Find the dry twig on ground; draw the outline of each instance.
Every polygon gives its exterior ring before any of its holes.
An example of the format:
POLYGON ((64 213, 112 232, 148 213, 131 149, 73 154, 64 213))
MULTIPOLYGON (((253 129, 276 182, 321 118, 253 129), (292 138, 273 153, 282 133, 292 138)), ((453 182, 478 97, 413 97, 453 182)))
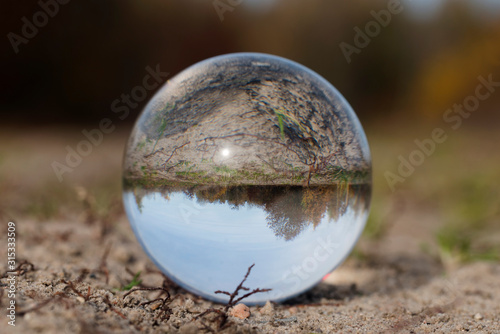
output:
POLYGON ((164 321, 168 321, 172 313, 172 309, 168 305, 178 296, 175 296, 172 298, 168 290, 164 287, 155 287, 151 288, 147 287, 138 287, 132 289, 123 296, 123 299, 129 295, 134 292, 139 291, 161 291, 160 295, 156 298, 152 300, 145 302, 141 303, 140 306, 144 306, 159 302, 160 312, 155 319, 156 320, 164 321), (159 297, 163 294, 167 294, 165 298, 159 297))
POLYGON ((87 293, 88 294, 84 295, 80 292, 79 292, 71 281, 67 282, 63 280, 63 281, 66 285, 65 289, 69 288, 76 294, 81 297, 86 301, 87 301, 90 299, 91 295, 91 288, 92 287, 88 286, 87 293))
POLYGON ((112 245, 110 242, 106 247, 102 257, 98 268, 97 271, 104 274, 106 278, 106 284, 110 283, 109 282, 109 271, 107 267, 107 258, 109 254, 112 245))
POLYGON ((0 278, 6 278, 9 274, 10 273, 16 273, 17 276, 21 276, 27 273, 27 272, 35 270, 35 266, 30 262, 26 260, 24 260, 19 263, 19 264, 15 269, 11 270, 5 271, 0 278))
MULTIPOLYGON (((219 316, 214 319, 214 320, 218 318, 219 322, 216 329, 220 330, 226 327, 229 323, 227 322, 229 309, 234 306, 238 303, 252 295, 258 293, 271 291, 273 289, 263 289, 257 288, 236 299, 240 291, 249 291, 250 289, 243 286, 255 264, 252 264, 248 269, 246 274, 243 279, 240 283, 232 293, 226 291, 218 290, 214 292, 217 294, 224 294, 229 296, 230 298, 226 305, 223 309, 218 309, 210 308, 206 310, 197 316, 196 319, 200 319, 204 316, 213 313, 217 313, 219 316)), ((206 324, 201 321, 201 323, 205 329, 209 328, 206 324)))

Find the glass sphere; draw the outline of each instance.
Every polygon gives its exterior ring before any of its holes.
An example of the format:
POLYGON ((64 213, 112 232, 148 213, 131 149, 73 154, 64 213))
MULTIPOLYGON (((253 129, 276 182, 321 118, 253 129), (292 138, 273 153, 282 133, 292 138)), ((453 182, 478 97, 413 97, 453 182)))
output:
POLYGON ((218 302, 227 302, 229 297, 214 291, 223 290, 231 292, 238 286, 250 266, 255 264, 245 284, 249 288, 273 289, 267 292, 253 294, 244 301, 249 304, 262 304, 268 300, 281 301, 301 293, 315 285, 347 257, 362 232, 368 215, 371 190, 371 161, 368 144, 362 128, 353 110, 339 92, 318 74, 292 61, 275 56, 253 53, 239 53, 215 57, 195 64, 167 81, 147 105, 136 122, 128 143, 124 163, 124 204, 131 225, 144 250, 161 270, 175 282, 191 292, 218 302))

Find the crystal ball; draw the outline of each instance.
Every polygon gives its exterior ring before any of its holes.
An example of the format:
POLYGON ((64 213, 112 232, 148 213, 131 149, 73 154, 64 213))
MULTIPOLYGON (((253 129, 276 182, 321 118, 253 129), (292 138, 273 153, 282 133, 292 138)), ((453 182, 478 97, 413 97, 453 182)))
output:
POLYGON ((230 297, 215 291, 222 290, 232 292, 242 280, 249 267, 255 264, 244 285, 251 290, 258 288, 272 290, 251 295, 243 301, 248 304, 261 304, 269 300, 279 302, 302 293, 318 283, 347 257, 362 232, 368 215, 371 192, 371 160, 367 140, 359 120, 346 100, 329 82, 311 70, 297 63, 280 57, 255 53, 238 53, 215 57, 195 64, 168 80, 149 102, 138 118, 129 139, 124 160, 123 199, 128 218, 135 235, 150 258, 169 278, 188 291, 217 302, 226 303, 230 297))

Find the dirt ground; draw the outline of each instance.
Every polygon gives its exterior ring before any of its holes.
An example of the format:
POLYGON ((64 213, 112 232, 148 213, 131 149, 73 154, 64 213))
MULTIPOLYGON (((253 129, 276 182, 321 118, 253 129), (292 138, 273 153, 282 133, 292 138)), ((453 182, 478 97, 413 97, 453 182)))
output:
MULTIPOLYGON (((490 180, 499 180, 498 133, 466 129, 451 135, 393 194, 388 187, 383 172, 398 168, 398 155, 406 156, 415 149, 414 138, 423 139, 433 128, 401 133, 372 127, 367 129, 374 160, 374 190, 372 213, 365 234, 348 260, 317 286, 308 292, 284 303, 250 307, 251 316, 243 320, 229 315, 220 332, 229 333, 454 333, 462 332, 500 333, 500 265, 498 258, 499 231, 498 227, 499 207, 497 185, 490 180), (446 236, 461 235, 457 240, 446 236)), ((217 332, 222 321, 219 313, 202 314, 206 309, 224 307, 199 298, 175 286, 158 271, 142 250, 129 226, 121 205, 120 172, 123 148, 129 129, 122 129, 106 136, 80 164, 63 175, 63 182, 58 182, 51 165, 55 161, 64 162, 67 145, 74 148, 83 137, 78 129, 10 129, 0 131, 0 240, 1 271, 7 271, 7 222, 14 221, 16 230, 16 260, 19 267, 15 294, 16 308, 15 327, 8 325, 9 319, 5 314, 10 302, 8 276, 2 279, 0 333, 181 333, 217 332), (134 291, 137 287, 162 288, 150 291, 134 291), (126 291, 140 279, 142 283, 126 291), (155 303, 143 304, 159 298, 155 303)), ((220 287, 232 292, 235 287, 220 287)))

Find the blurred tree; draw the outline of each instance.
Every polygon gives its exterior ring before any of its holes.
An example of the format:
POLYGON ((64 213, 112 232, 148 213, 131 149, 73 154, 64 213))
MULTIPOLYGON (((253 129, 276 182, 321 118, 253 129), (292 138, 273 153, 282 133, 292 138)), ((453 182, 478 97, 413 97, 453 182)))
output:
POLYGON ((460 105, 467 96, 475 94, 475 89, 478 84, 478 76, 486 77, 493 73, 500 73, 500 45, 498 41, 500 37, 500 24, 479 26, 471 12, 461 2, 451 2, 440 17, 440 25, 449 34, 434 38, 441 42, 432 57, 426 57, 421 63, 421 69, 415 80, 410 92, 416 110, 425 116, 432 118, 441 117, 445 111, 456 103, 460 105))

